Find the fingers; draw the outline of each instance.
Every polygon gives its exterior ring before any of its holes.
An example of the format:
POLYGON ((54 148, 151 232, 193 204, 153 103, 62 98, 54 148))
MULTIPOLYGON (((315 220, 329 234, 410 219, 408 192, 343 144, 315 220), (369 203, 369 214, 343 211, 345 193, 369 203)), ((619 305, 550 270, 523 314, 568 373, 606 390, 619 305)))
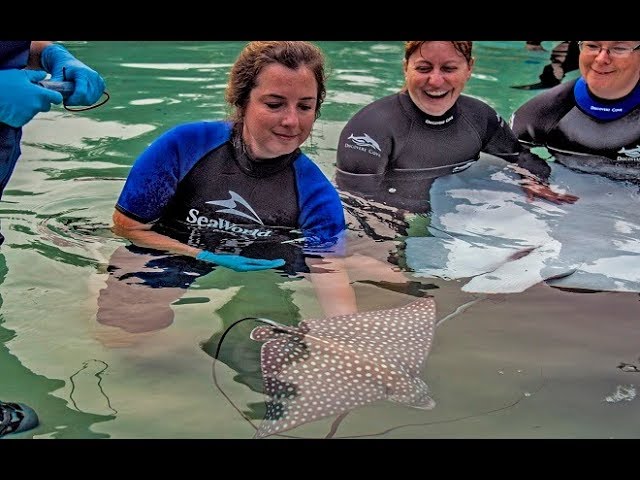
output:
POLYGON ((546 198, 559 204, 562 203, 569 203, 573 204, 580 198, 576 196, 569 194, 559 194, 550 190, 548 192, 544 192, 545 196, 543 197, 546 198))
POLYGON ((525 189, 526 198, 527 202, 533 202, 535 199, 535 195, 531 189, 525 189))
POLYGON ((86 106, 95 104, 99 100, 103 93, 105 88, 105 81, 98 73, 88 68, 80 69, 76 67, 67 69, 68 78, 74 82, 74 91, 67 100, 67 104, 71 106, 77 106, 81 105, 86 106))
POLYGON ((541 198, 556 204, 568 203, 573 204, 580 198, 571 194, 562 194, 555 192, 549 187, 526 180, 521 183, 522 188, 526 194, 528 203, 534 201, 536 197, 541 198))
POLYGON ((47 72, 42 70, 22 70, 30 82, 38 82, 45 79, 47 75, 47 72))
POLYGON ((249 258, 243 259, 242 265, 237 268, 241 271, 256 271, 269 269, 273 268, 277 268, 282 266, 286 263, 284 259, 267 260, 261 259, 249 258))
POLYGON ((58 105, 62 103, 63 97, 61 93, 56 91, 47 89, 42 87, 39 87, 44 91, 41 95, 44 101, 43 106, 45 103, 49 107, 42 111, 49 111, 52 103, 58 105))
POLYGON ((577 196, 569 194, 565 194, 564 196, 563 194, 563 201, 567 202, 568 203, 574 203, 580 198, 577 196))
POLYGON ((238 268, 239 271, 257 271, 266 270, 279 267, 282 264, 264 264, 266 263, 258 264, 251 264, 247 263, 238 268))
POLYGON ((251 259, 246 262, 249 266, 256 266, 264 268, 275 268, 284 265, 286 262, 282 259, 269 260, 255 259, 251 259))

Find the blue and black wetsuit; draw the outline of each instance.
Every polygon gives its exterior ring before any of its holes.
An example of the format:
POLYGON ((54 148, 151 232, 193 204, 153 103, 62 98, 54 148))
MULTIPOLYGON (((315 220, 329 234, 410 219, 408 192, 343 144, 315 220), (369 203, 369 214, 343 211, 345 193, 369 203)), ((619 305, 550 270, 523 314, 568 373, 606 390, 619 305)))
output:
POLYGON ((543 180, 547 178, 550 170, 546 162, 525 150, 507 124, 492 107, 472 97, 461 95, 452 108, 440 117, 429 116, 417 107, 405 91, 382 98, 363 108, 346 124, 340 136, 337 153, 336 183, 339 189, 359 194, 383 203, 417 213, 429 211, 429 187, 437 177, 462 171, 478 159, 481 152, 497 156, 511 162, 516 162, 543 180))
MULTIPOLYGON (((304 261, 305 255, 340 253, 335 250, 343 246, 341 242, 345 227, 342 206, 335 188, 318 167, 298 149, 291 154, 261 162, 252 161, 244 152, 241 142, 233 141, 232 124, 218 121, 189 123, 173 128, 151 144, 136 161, 116 205, 118 211, 142 223, 153 223, 152 230, 198 248, 266 259, 283 258, 287 261, 284 269, 290 274, 308 270, 304 261)), ((187 257, 179 259, 195 266, 200 274, 211 271, 211 265, 187 257)))
POLYGON ((534 97, 517 109, 512 118, 512 127, 519 139, 526 144, 544 146, 552 153, 557 161, 573 169, 591 173, 597 173, 612 178, 640 182, 640 83, 626 97, 616 100, 604 100, 593 95, 589 90, 583 77, 553 88, 534 97))

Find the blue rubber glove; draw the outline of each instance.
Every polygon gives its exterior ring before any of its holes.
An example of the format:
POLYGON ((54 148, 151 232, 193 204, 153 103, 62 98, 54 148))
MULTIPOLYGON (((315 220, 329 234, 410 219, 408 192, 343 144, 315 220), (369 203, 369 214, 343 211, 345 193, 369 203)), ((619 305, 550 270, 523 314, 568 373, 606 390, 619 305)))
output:
POLYGON ((238 255, 226 254, 217 254, 207 251, 201 251, 196 257, 196 259, 226 267, 238 272, 255 271, 280 267, 286 263, 283 259, 268 260, 262 259, 251 258, 238 255))
POLYGON ((65 103, 67 106, 87 106, 95 104, 101 97, 105 89, 105 81, 98 73, 77 59, 62 46, 58 44, 52 44, 43 50, 41 56, 41 64, 51 75, 51 81, 70 81, 74 83, 74 90, 65 103))
POLYGON ((62 104, 62 95, 58 92, 46 89, 33 83, 43 80, 46 76, 46 72, 38 70, 28 70, 10 69, 8 70, 0 70, 0 122, 4 123, 13 127, 21 127, 27 123, 38 113, 49 111, 52 104, 62 104))

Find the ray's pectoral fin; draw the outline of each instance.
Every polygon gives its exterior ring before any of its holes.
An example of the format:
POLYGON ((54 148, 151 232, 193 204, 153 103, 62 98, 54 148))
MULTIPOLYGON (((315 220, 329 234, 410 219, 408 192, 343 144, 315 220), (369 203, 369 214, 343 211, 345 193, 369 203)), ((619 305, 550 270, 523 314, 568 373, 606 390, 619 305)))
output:
POLYGON ((435 407, 436 403, 431 397, 429 388, 425 382, 418 378, 407 377, 398 382, 395 387, 395 392, 389 395, 388 399, 394 402, 420 409, 429 410, 435 407))
POLYGON ((269 326, 260 326, 253 329, 250 333, 250 338, 255 341, 264 342, 276 338, 276 331, 273 327, 269 326))

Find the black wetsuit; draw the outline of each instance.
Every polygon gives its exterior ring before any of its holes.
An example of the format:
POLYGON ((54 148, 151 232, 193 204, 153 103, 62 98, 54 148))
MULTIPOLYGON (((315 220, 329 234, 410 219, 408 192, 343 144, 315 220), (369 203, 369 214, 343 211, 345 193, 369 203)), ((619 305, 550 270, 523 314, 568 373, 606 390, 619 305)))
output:
POLYGON ((429 187, 437 177, 462 171, 478 159, 481 152, 497 156, 511 162, 516 162, 544 180, 548 177, 549 167, 545 162, 524 149, 507 124, 492 107, 472 97, 461 95, 452 108, 440 117, 429 116, 418 108, 407 93, 403 92, 382 98, 363 108, 348 122, 341 133, 337 153, 336 184, 342 190, 358 194, 385 204, 418 213, 429 211, 429 187))
POLYGON ((640 86, 636 86, 630 94, 620 100, 610 101, 597 98, 590 93, 583 79, 580 78, 553 88, 536 96, 521 106, 512 116, 512 127, 518 138, 526 144, 546 146, 557 161, 571 168, 591 173, 597 173, 612 178, 638 182, 640 178, 640 86))

